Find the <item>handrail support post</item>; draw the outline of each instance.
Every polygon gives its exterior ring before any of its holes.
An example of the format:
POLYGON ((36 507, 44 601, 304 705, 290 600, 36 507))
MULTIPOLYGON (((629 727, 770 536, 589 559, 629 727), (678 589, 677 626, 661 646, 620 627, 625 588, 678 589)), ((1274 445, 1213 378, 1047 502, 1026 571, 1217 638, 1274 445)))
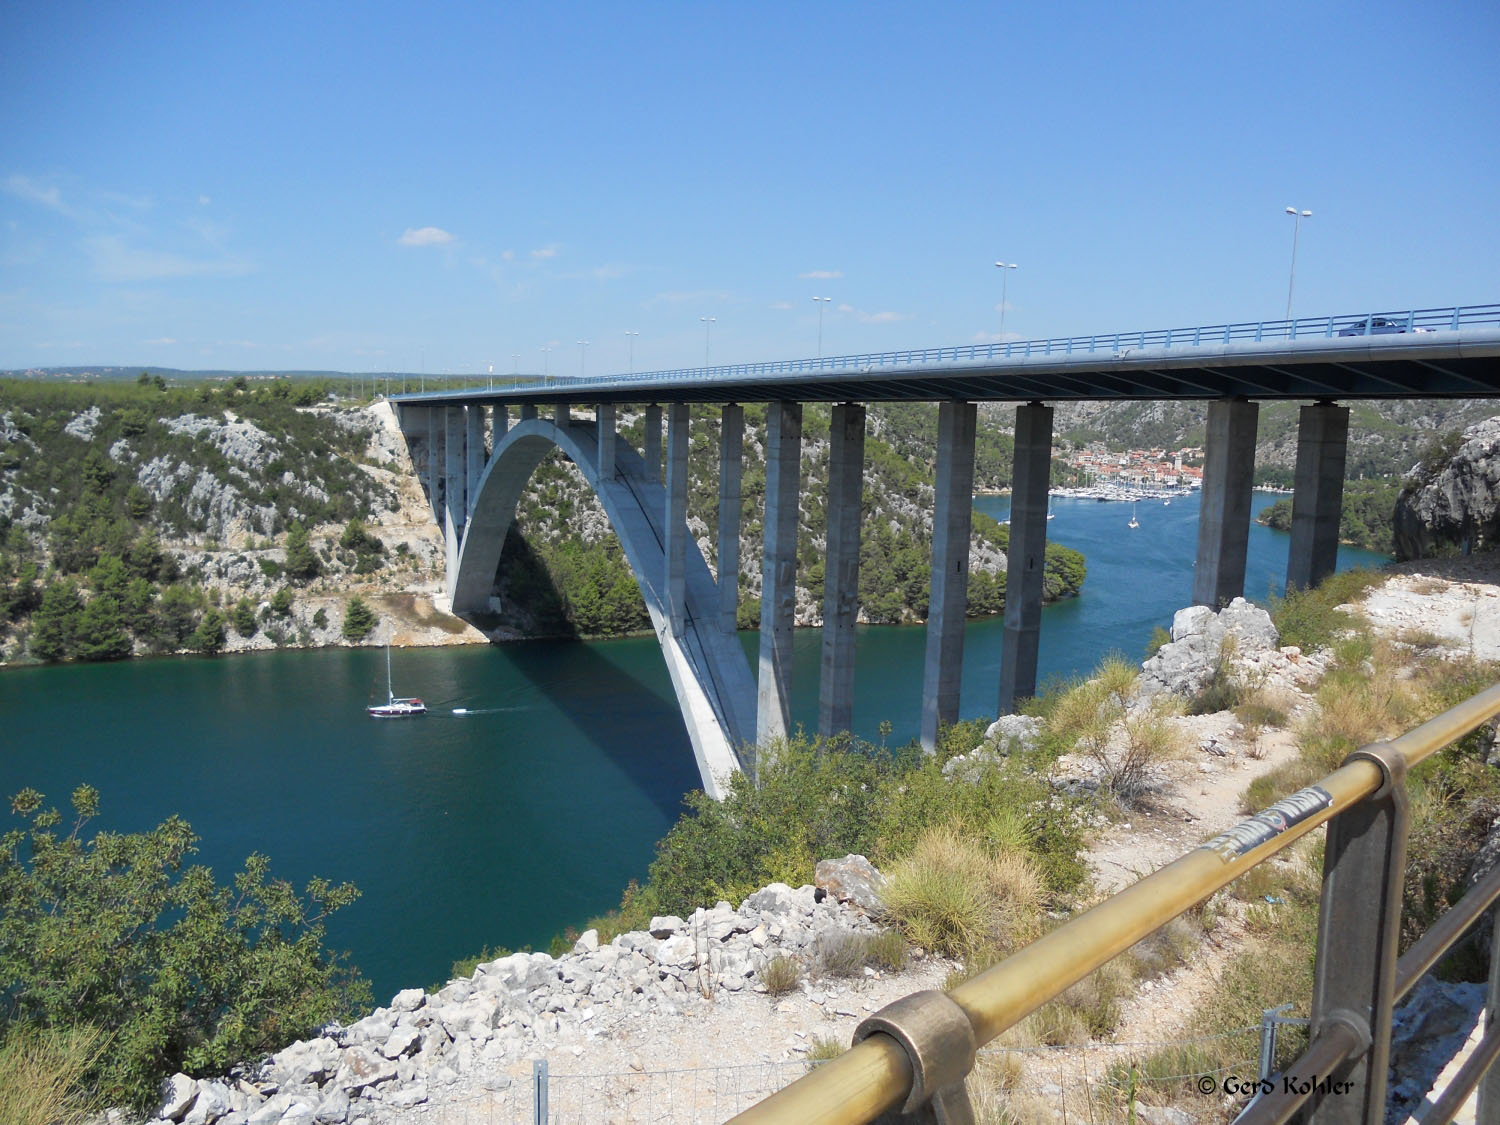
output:
POLYGON ((875 1119, 876 1125, 974 1125, 976 1118, 964 1082, 973 1067, 978 1045, 968 1014, 943 991, 925 990, 903 997, 870 1016, 857 1027, 852 1040, 856 1044, 878 1033, 894 1038, 910 1059, 913 1077, 910 1095, 902 1106, 875 1119))
MULTIPOLYGON (((1497 1022, 1497 1011, 1500 1007, 1500 904, 1492 910, 1491 950, 1490 971, 1484 1017, 1485 1034, 1491 1034, 1497 1022)), ((1494 1125, 1500 1118, 1500 1065, 1494 1065, 1487 1070, 1478 1085, 1475 1118, 1477 1125, 1494 1125)))
POLYGON ((1353 1027, 1370 1047, 1350 1057, 1326 1078, 1355 1084, 1342 1095, 1310 1099, 1313 1125, 1379 1125, 1384 1114, 1408 823, 1405 756, 1386 743, 1376 743, 1353 752, 1344 764, 1363 759, 1377 764, 1383 773, 1383 784, 1371 797, 1339 814, 1328 823, 1310 1030, 1313 1040, 1339 1022, 1353 1027))

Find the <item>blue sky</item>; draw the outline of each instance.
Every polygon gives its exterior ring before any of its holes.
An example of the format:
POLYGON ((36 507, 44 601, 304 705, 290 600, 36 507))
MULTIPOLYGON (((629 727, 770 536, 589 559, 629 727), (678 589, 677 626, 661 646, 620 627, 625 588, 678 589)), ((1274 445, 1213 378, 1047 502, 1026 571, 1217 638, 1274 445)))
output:
POLYGON ((821 295, 824 354, 991 340, 1000 332, 1000 259, 1020 264, 1008 278, 1005 333, 1016 338, 1279 317, 1286 307, 1293 229, 1286 205, 1309 209, 1297 251, 1295 312, 1308 314, 1500 301, 1500 5, 1464 0, 1443 4, 610 4, 90 4, 17 0, 0 10, 0 367, 101 364, 243 369, 579 372, 643 369, 816 355, 821 295))

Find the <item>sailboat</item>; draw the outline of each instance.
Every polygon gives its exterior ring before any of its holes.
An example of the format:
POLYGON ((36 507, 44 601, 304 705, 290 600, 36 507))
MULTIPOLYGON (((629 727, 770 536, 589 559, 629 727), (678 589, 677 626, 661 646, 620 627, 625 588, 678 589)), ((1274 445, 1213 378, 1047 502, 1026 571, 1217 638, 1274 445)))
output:
POLYGON ((367 708, 368 714, 376 718, 394 718, 418 716, 426 713, 426 706, 420 698, 401 698, 394 695, 391 676, 391 661, 390 640, 388 635, 386 647, 388 700, 386 704, 373 704, 367 708))
POLYGON ((1128 524, 1129 528, 1134 529, 1140 527, 1136 515, 1136 509, 1137 501, 1132 501, 1132 516, 1128 524))

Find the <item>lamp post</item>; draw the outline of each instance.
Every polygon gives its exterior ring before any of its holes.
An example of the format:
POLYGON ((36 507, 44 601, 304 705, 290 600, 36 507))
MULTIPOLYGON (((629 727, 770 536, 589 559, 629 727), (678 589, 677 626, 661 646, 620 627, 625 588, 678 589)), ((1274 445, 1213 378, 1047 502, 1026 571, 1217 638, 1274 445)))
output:
POLYGON ((701 316, 699 321, 705 323, 705 367, 711 366, 711 330, 712 324, 716 322, 716 317, 701 316))
POLYGON ((550 380, 549 359, 551 347, 543 344, 540 348, 544 355, 544 384, 550 380))
POLYGON ((580 347, 580 378, 583 378, 585 373, 585 361, 586 349, 590 342, 585 340, 576 341, 580 347))
POLYGON ((623 333, 627 336, 629 347, 629 362, 628 373, 633 374, 633 350, 634 338, 639 336, 639 331, 627 330, 623 333))
POLYGON ((831 297, 819 297, 815 296, 811 299, 818 303, 819 319, 818 342, 818 350, 817 354, 820 359, 822 355, 823 325, 823 316, 825 307, 827 303, 831 302, 831 297))
POLYGON ((1294 217, 1294 234, 1289 282, 1288 298, 1285 317, 1286 321, 1291 322, 1292 305, 1298 238, 1300 231, 1300 222, 1303 217, 1312 217, 1312 212, 1308 210, 1299 211, 1296 207, 1287 206, 1284 212, 1294 217))
POLYGON ((1005 263, 998 260, 994 265, 1002 271, 1002 300, 1000 308, 1001 315, 1000 326, 1000 342, 1004 343, 1005 337, 1006 296, 1008 283, 1008 271, 1018 269, 1017 263, 1005 263))
POLYGON ((518 378, 520 353, 512 353, 511 356, 513 360, 513 377, 518 378))

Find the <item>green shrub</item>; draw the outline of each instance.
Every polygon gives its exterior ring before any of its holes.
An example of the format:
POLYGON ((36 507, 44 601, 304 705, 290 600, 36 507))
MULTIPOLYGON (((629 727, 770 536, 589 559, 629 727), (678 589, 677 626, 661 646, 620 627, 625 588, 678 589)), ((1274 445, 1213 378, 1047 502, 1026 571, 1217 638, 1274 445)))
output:
POLYGON ((362 598, 356 595, 347 603, 342 628, 342 636, 351 641, 358 641, 363 639, 373 631, 378 623, 378 619, 374 612, 362 598))
POLYGON ((827 1061, 837 1058, 843 1054, 846 1049, 839 1040, 833 1037, 816 1036, 811 1042, 806 1053, 806 1058, 812 1062, 827 1061))
POLYGON ((107 1050, 87 1058, 87 1084, 111 1104, 149 1105, 161 1080, 175 1071, 215 1075, 370 1004, 369 986, 323 946, 327 917, 359 897, 355 887, 313 878, 300 896, 285 881, 269 878, 269 860, 253 854, 229 887, 217 886, 209 869, 184 865, 199 840, 188 824, 175 816, 147 833, 100 832, 87 842, 81 834, 98 810, 98 794, 84 785, 73 793, 74 823, 59 835, 62 816, 31 789, 21 792, 10 803, 25 824, 0 837, 0 977, 8 983, 0 999, 0 1027, 8 1044, 16 1036, 108 1028, 114 1033, 107 1050))
POLYGON ((1375 571, 1354 569, 1331 574, 1312 590, 1289 589, 1285 597, 1271 597, 1270 613, 1282 645, 1295 645, 1308 653, 1330 646, 1339 635, 1355 627, 1355 623, 1348 615, 1338 611, 1337 607, 1355 600, 1371 587, 1379 584, 1383 580, 1375 571))
POLYGON ((243 637, 253 636, 258 630, 255 613, 255 606, 248 597, 242 597, 236 604, 232 613, 232 621, 236 631, 243 637))

